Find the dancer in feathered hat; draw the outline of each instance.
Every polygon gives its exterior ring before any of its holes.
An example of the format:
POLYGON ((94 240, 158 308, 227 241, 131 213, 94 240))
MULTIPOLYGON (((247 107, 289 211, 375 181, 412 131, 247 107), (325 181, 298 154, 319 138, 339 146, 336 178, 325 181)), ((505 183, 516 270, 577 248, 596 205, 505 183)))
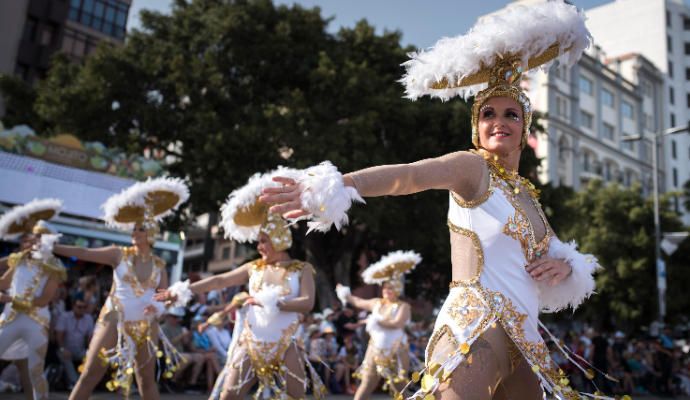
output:
POLYGON ((157 318, 165 308, 153 298, 156 290, 168 287, 168 278, 164 260, 153 254, 153 246, 159 230, 159 222, 189 198, 188 188, 181 180, 172 178, 159 178, 137 183, 117 194, 110 197, 103 206, 107 225, 131 231, 132 247, 111 246, 93 249, 62 245, 56 245, 53 250, 57 254, 113 267, 113 287, 100 313, 95 331, 91 340, 82 372, 70 396, 71 400, 87 399, 110 365, 113 369, 112 378, 107 383, 108 390, 122 390, 125 396, 129 395, 134 377, 137 381, 139 392, 143 399, 155 399, 159 397, 156 375, 156 362, 167 377, 172 376, 172 372, 181 361, 179 354, 158 328, 157 318))
POLYGON ((361 382, 355 394, 355 400, 368 399, 378 384, 380 378, 384 379, 384 385, 394 399, 398 396, 407 382, 410 368, 409 346, 404 328, 410 320, 410 306, 399 298, 404 288, 404 275, 411 271, 421 260, 420 254, 410 251, 396 251, 386 255, 379 261, 371 265, 362 273, 363 281, 368 284, 377 284, 382 286, 382 298, 364 299, 352 295, 349 287, 337 285, 335 290, 342 303, 349 302, 357 307, 371 312, 368 318, 366 328, 370 338, 366 353, 361 366, 354 374, 361 382))
POLYGON ((0 279, 0 303, 5 303, 5 307, 0 317, 0 359, 12 360, 27 359, 28 363, 31 387, 24 388, 25 392, 31 391, 34 399, 48 399, 48 385, 43 374, 45 357, 48 345, 48 332, 50 320, 48 305, 53 298, 58 286, 66 277, 66 271, 59 259, 53 257, 52 248, 59 236, 44 222, 58 214, 62 207, 62 201, 55 199, 41 199, 13 208, 0 217, 0 237, 5 238, 20 236, 21 250, 0 261, 9 268, 0 279))
MULTIPOLYGON (((227 362, 216 383, 214 394, 223 399, 242 399, 254 384, 258 382, 255 399, 304 399, 308 384, 307 368, 312 382, 312 392, 318 399, 324 394, 325 388, 306 357, 303 347, 297 336, 300 314, 311 311, 315 300, 314 269, 310 264, 291 258, 287 251, 292 246, 292 235, 288 224, 280 215, 268 212, 268 206, 258 200, 263 188, 276 185, 271 179, 273 173, 254 175, 246 185, 232 192, 222 208, 222 223, 226 237, 242 242, 258 241, 257 249, 262 258, 247 263, 229 272, 202 280, 190 285, 188 281, 179 283, 157 295, 157 300, 184 305, 194 293, 201 293, 233 286, 248 284, 248 296, 238 297, 233 303, 240 308, 241 321, 237 321, 232 344, 228 352, 227 362)), ((282 169, 278 173, 291 176, 292 170, 282 169)))
MULTIPOLYGON (((425 95, 447 99, 457 95, 475 95, 472 111, 472 137, 476 151, 458 152, 409 164, 374 167, 342 176, 328 163, 305 170, 302 178, 276 177, 284 186, 265 189, 263 200, 277 204, 270 209, 290 218, 312 215, 314 229, 327 230, 347 221, 346 208, 360 196, 404 195, 433 189, 449 191, 448 225, 450 232, 452 271, 451 289, 438 316, 426 353, 425 368, 420 389, 412 398, 474 399, 541 398, 544 390, 557 399, 579 399, 580 395, 570 388, 568 379, 551 359, 546 344, 539 333, 539 311, 551 312, 570 307, 575 308, 594 291, 593 273, 599 267, 595 258, 578 252, 574 243, 563 243, 554 235, 540 206, 537 191, 528 180, 518 175, 518 164, 529 133, 532 111, 529 100, 520 85, 522 75, 528 70, 558 59, 572 66, 590 42, 583 15, 574 7, 559 0, 528 6, 514 4, 479 21, 466 35, 442 39, 430 50, 415 54, 405 65, 407 72, 402 81, 411 100, 425 95)), ((573 359, 564 347, 565 356, 573 359)))

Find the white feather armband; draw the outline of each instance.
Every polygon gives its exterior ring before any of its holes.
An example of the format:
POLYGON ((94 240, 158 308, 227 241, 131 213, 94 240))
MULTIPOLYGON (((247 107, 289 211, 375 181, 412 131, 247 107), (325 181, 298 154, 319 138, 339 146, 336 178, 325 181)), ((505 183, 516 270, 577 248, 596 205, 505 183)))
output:
POLYGON ((565 243, 554 237, 551 241, 548 253, 549 257, 558 259, 562 259, 571 266, 572 272, 567 278, 560 283, 554 286, 550 286, 547 281, 540 281, 538 287, 539 287, 540 309, 545 312, 555 312, 570 307, 575 309, 587 298, 594 292, 595 284, 593 274, 600 267, 596 258, 590 254, 583 254, 577 251, 577 244, 573 241, 565 243))
POLYGON ((175 302, 171 304, 174 307, 184 307, 191 299, 193 295, 192 291, 189 287, 190 283, 188 279, 184 281, 179 281, 170 286, 168 290, 172 295, 176 297, 175 302))
POLYGON ((345 186, 342 175, 332 163, 326 161, 302 171, 300 182, 303 189, 301 197, 302 208, 312 214, 310 223, 308 221, 309 233, 313 230, 327 233, 333 223, 338 230, 348 223, 347 212, 354 201, 365 203, 355 188, 345 186))
POLYGON ((256 293, 254 297, 261 306, 254 308, 255 314, 257 318, 257 325, 264 327, 269 325, 279 313, 278 303, 283 291, 283 286, 264 284, 261 290, 256 293))
POLYGON ((339 285, 337 286, 336 287, 336 294, 338 298, 344 306, 345 306, 347 302, 347 296, 348 298, 351 294, 351 288, 348 286, 339 285))

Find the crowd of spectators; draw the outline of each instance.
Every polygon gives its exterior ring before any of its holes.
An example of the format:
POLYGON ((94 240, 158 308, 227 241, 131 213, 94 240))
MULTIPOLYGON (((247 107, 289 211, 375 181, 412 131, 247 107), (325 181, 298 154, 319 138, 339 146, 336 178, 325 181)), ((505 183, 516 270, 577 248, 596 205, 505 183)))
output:
MULTIPOLYGON (((655 325, 643 334, 629 335, 620 331, 602 332, 586 327, 575 330, 566 330, 554 325, 552 332, 572 350, 571 361, 555 350, 552 357, 568 375, 571 383, 578 390, 592 392, 596 390, 615 395, 690 395, 690 338, 687 330, 655 325), (572 359, 580 364, 581 369, 572 363, 572 359)), ((225 362, 226 352, 232 340, 233 324, 231 319, 226 319, 223 325, 211 325, 206 322, 211 314, 224 308, 239 290, 233 289, 197 296, 187 308, 171 308, 161 318, 161 329, 186 360, 172 379, 160 381, 162 391, 208 393, 212 388, 215 380, 225 362)), ((87 276, 78 280, 76 284, 60 288, 50 306, 52 316, 50 334, 50 344, 46 362, 46 371, 52 390, 70 390, 75 383, 101 308, 110 287, 109 282, 87 276)), ((334 302, 329 308, 303 316, 298 339, 307 351, 308 357, 331 393, 353 394, 358 383, 352 376, 363 360, 368 340, 365 328, 366 313, 334 302)), ((407 327, 409 350, 416 360, 423 360, 425 349, 433 327, 434 313, 418 313, 407 327)), ((0 390, 19 390, 21 381, 15 364, 0 363, 0 390)))

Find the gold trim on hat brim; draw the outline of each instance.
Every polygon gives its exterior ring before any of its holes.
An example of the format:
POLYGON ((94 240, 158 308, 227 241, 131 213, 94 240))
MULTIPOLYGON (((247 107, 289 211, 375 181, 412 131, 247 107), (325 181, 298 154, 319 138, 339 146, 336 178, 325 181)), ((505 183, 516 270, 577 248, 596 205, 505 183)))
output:
MULTIPOLYGON (((430 89, 449 89, 458 88, 466 86, 470 86, 489 82, 491 76, 492 66, 485 66, 483 64, 479 71, 473 74, 464 77, 453 84, 449 84, 447 77, 431 84, 430 89)), ((555 43, 539 55, 529 58, 526 70, 530 70, 548 62, 559 56, 560 47, 560 43, 555 43)), ((562 52, 565 53, 571 50, 572 46, 562 52)), ((512 56, 502 57, 507 58, 512 56)))
POLYGON ((43 220, 48 220, 52 218, 56 215, 56 210, 52 209, 47 209, 35 212, 24 218, 20 221, 16 221, 11 224, 7 231, 7 235, 13 235, 23 233, 29 233, 33 231, 33 228, 38 221, 43 220))
MULTIPOLYGON (((162 214, 171 209, 178 203, 180 199, 179 195, 173 192, 164 190, 150 191, 146 197, 146 205, 151 211, 151 217, 162 214)), ((113 219, 120 223, 132 223, 143 222, 145 217, 145 208, 141 206, 129 205, 120 208, 113 219)))
POLYGON ((235 225, 247 227, 262 225, 266 221, 269 205, 257 200, 249 206, 242 208, 238 208, 233 218, 235 225))
POLYGON ((406 273, 414 268, 416 264, 413 262, 400 262, 398 263, 391 264, 372 274, 371 278, 376 280, 383 279, 389 279, 406 273))

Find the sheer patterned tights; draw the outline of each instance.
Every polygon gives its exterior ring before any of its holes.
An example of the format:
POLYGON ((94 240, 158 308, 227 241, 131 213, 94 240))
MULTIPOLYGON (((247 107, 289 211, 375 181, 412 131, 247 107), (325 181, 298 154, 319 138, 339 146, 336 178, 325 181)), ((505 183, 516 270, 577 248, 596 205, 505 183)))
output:
MULTIPOLYGON (((467 357, 453 372, 450 380, 441 386, 435 395, 437 400, 529 400, 542 399, 543 395, 538 379, 519 351, 500 325, 486 330, 472 345, 467 357)), ((450 353, 454 345, 450 339, 444 336, 439 341, 434 350, 437 356, 450 353)))

